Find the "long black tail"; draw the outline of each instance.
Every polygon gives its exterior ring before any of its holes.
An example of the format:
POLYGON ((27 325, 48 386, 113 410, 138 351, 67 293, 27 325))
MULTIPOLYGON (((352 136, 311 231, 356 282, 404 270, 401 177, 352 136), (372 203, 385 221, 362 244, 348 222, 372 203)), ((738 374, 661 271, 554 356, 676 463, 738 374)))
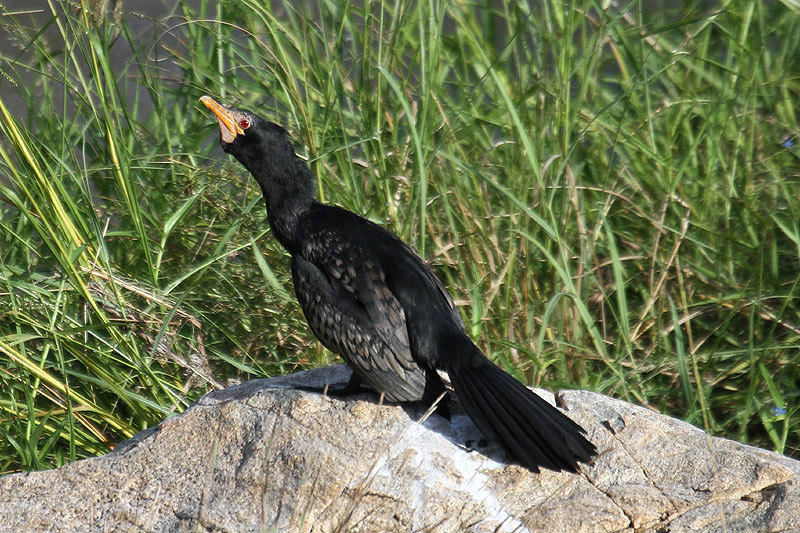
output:
POLYGON ((471 349, 481 354, 479 358, 474 353, 459 357, 457 363, 449 365, 448 372, 453 388, 467 413, 479 429, 487 436, 497 438, 520 463, 535 472, 541 467, 556 470, 576 471, 578 462, 588 462, 596 452, 595 446, 584 437, 585 430, 562 413, 491 362, 470 342, 471 349))

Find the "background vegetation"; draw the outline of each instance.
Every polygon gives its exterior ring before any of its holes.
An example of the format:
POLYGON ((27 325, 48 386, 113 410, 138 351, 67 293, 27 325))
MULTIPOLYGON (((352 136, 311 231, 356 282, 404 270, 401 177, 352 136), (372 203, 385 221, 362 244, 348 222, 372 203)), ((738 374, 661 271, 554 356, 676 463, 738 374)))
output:
POLYGON ((0 63, 0 243, 0 473, 45 468, 108 451, 118 442, 186 407, 202 393, 237 381, 287 372, 336 360, 313 339, 292 296, 287 257, 269 234, 260 193, 246 172, 217 148, 218 127, 197 98, 206 93, 286 125, 320 179, 320 196, 384 224, 418 249, 453 290, 471 334, 488 355, 529 385, 588 388, 678 416, 711 432, 800 457, 800 152, 798 148, 800 85, 800 15, 778 2, 561 2, 432 0, 341 2, 196 2, 144 32, 133 3, 103 14, 94 3, 61 2, 44 3, 46 25, 33 25, 27 15, 4 13, 0 25, 16 47, 0 63))

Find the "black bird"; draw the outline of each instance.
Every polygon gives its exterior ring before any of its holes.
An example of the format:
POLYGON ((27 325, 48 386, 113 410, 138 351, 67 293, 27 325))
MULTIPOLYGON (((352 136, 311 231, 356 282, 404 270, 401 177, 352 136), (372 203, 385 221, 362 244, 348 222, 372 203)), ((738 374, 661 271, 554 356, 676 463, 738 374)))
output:
POLYGON ((485 435, 497 438, 518 462, 537 473, 540 466, 555 470, 576 471, 578 461, 588 462, 597 450, 583 435, 586 431, 486 358, 466 335, 464 324, 450 294, 425 262, 406 244, 387 230, 347 210, 316 201, 316 179, 305 163, 296 156, 289 135, 283 128, 248 111, 226 107, 205 96, 200 99, 218 118, 222 150, 233 155, 254 177, 262 189, 273 234, 289 253, 296 295, 312 331, 325 346, 342 357, 354 371, 347 390, 363 382, 392 402, 430 401, 446 390, 438 371, 446 373, 457 396, 470 418, 485 435))

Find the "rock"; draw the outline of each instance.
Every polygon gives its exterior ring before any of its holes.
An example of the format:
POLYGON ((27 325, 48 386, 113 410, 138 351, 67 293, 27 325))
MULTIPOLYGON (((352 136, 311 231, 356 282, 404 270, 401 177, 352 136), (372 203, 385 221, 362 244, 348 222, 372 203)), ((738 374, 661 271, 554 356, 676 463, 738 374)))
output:
POLYGON ((454 411, 450 421, 433 414, 422 425, 416 422, 425 412, 418 406, 380 405, 374 394, 361 394, 340 399, 292 388, 345 382, 350 372, 340 365, 278 378, 255 380, 204 396, 187 411, 133 437, 106 456, 79 461, 55 470, 10 475, 0 478, 0 531, 102 531, 439 531, 771 531, 800 529, 800 463, 779 455, 706 434, 689 424, 596 393, 563 390, 559 401, 573 419, 583 426, 600 451, 593 465, 583 465, 580 475, 547 471, 536 474, 506 461, 503 451, 483 438, 464 414, 454 411))

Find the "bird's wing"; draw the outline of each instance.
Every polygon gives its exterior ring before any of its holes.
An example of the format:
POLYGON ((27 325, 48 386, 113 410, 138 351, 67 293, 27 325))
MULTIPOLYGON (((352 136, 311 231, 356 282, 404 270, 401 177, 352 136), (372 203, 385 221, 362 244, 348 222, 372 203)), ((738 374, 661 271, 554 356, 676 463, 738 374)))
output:
POLYGON ((305 245, 304 256, 325 274, 329 281, 338 285, 365 311, 369 320, 375 331, 388 345, 392 346, 398 357, 398 363, 409 369, 417 365, 411 360, 409 340, 404 310, 387 285, 384 271, 380 264, 360 244, 336 238, 333 232, 323 232, 319 237, 309 241, 313 243, 305 245))
POLYGON ((403 258, 406 264, 401 264, 395 265, 401 269, 405 269, 406 273, 411 272, 421 272, 424 276, 425 281, 431 286, 435 288, 445 303, 452 318, 462 331, 465 327, 461 316, 450 293, 441 281, 434 273, 429 265, 406 243, 395 236, 390 234, 394 241, 394 245, 403 249, 406 254, 391 254, 397 257, 403 258))
POLYGON ((360 242, 344 238, 335 229, 322 228, 306 239, 300 254, 293 258, 293 272, 297 297, 315 334, 328 347, 339 354, 353 366, 361 368, 363 379, 374 388, 385 391, 390 387, 399 387, 394 381, 403 382, 414 390, 414 395, 421 394, 420 387, 424 389, 424 371, 412 356, 404 309, 387 285, 384 270, 376 259, 360 242), (387 384, 375 383, 370 377, 387 384))

